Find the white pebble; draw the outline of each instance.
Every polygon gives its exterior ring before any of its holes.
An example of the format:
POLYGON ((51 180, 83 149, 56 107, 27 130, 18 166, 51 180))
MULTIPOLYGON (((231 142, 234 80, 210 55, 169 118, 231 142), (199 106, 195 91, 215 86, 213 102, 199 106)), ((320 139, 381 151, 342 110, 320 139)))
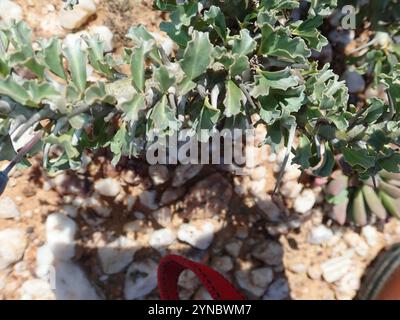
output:
POLYGON ((328 242, 332 239, 333 235, 333 234, 332 230, 328 228, 323 225, 319 225, 319 226, 312 228, 308 237, 308 242, 312 244, 322 244, 328 242))
POLYGON ((50 282, 45 280, 39 279, 30 279, 32 280, 25 281, 22 285, 20 289, 20 300, 54 300, 55 296, 51 288, 50 282))
POLYGON ((107 274, 114 274, 119 272, 123 270, 133 259, 134 254, 139 248, 137 242, 129 238, 121 236, 110 243, 108 243, 104 246, 98 248, 98 254, 101 264, 103 271, 107 274))
POLYGON ((342 256, 338 257, 332 258, 328 260, 321 264, 321 268, 323 277, 327 282, 332 283, 341 279, 350 270, 352 262, 349 256, 342 256))
POLYGON ((88 279, 86 275, 83 271, 77 264, 71 262, 67 262, 59 261, 55 267, 56 271, 55 294, 57 300, 97 300, 102 299, 93 286, 88 279))
POLYGON ((379 236, 377 231, 375 227, 367 225, 368 226, 363 227, 361 232, 363 237, 364 237, 367 242, 369 246, 373 247, 374 246, 378 243, 379 236))
POLYGON ((75 254, 75 236, 77 229, 76 223, 71 219, 60 213, 55 213, 48 216, 46 222, 46 235, 47 243, 53 254, 55 258, 63 260, 67 260, 72 258, 75 254))
POLYGON ((59 18, 61 26, 66 29, 71 30, 76 29, 82 26, 92 15, 96 13, 96 3, 92 0, 80 0, 78 5, 74 6, 74 10, 66 10, 62 7, 59 18))
POLYGON ((119 193, 121 188, 119 182, 115 180, 110 178, 106 178, 98 181, 97 180, 94 187, 96 191, 100 193, 101 195, 109 197, 114 197, 118 195, 119 193))
POLYGON ((295 200, 293 206, 296 212, 303 214, 304 214, 311 210, 313 207, 316 201, 316 197, 313 191, 309 189, 305 189, 295 200))
POLYGON ((14 228, 4 229, 4 230, 0 231, 0 270, 6 269, 10 265, 15 262, 16 262, 22 258, 27 244, 27 240, 24 230, 14 228))
POLYGON ((156 249, 167 247, 173 243, 176 239, 176 237, 175 233, 171 229, 165 228, 166 229, 162 229, 154 231, 151 235, 149 241, 150 246, 156 249))
POLYGON ((23 11, 20 5, 12 1, 6 0, 1 0, 0 3, 0 23, 5 22, 5 24, 9 24, 13 21, 11 20, 15 20, 17 21, 22 20, 23 16, 23 11))
POLYGON ((214 225, 210 222, 206 221, 200 224, 198 222, 196 225, 192 224, 184 224, 179 228, 178 235, 178 239, 184 242, 188 243, 194 247, 202 250, 206 250, 210 245, 213 239, 215 230, 214 229, 214 225))
POLYGON ((126 273, 124 291, 124 296, 126 300, 143 299, 147 295, 153 291, 157 286, 157 265, 152 259, 148 259, 141 262, 133 262, 126 273))
POLYGON ((0 219, 5 219, 16 218, 20 216, 21 215, 17 205, 15 203, 10 197, 5 196, 0 199, 0 219))

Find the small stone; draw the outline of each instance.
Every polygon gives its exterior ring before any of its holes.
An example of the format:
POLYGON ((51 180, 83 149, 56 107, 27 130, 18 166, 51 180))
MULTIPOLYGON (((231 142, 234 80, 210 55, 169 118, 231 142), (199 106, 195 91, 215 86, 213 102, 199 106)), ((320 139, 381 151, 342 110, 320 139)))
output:
POLYGON ((262 261, 268 265, 275 266, 281 265, 282 264, 283 254, 283 250, 281 244, 275 241, 265 241, 256 246, 252 253, 253 256, 258 259, 262 261))
POLYGON ((24 231, 20 229, 12 228, 8 228, 10 229, 5 229, 0 231, 0 270, 4 270, 13 263, 19 261, 23 256, 25 249, 27 245, 27 239, 24 231))
POLYGON ((266 178, 267 174, 267 170, 265 166, 259 166, 255 168, 251 171, 251 179, 254 180, 261 180, 266 178))
POLYGON ((5 23, 6 25, 10 24, 13 20, 18 21, 22 20, 23 18, 23 11, 20 5, 12 1, 6 0, 1 0, 0 3, 0 23, 5 23))
POLYGON ((365 81, 363 77, 359 73, 355 71, 351 71, 347 70, 343 75, 343 78, 345 81, 349 91, 349 93, 356 93, 364 91, 365 87, 365 81))
POLYGON ((149 166, 148 172, 149 170, 149 175, 155 186, 160 185, 164 183, 169 180, 169 173, 168 168, 164 165, 151 165, 153 166, 149 166))
POLYGON ((55 295, 51 288, 50 282, 45 280, 39 279, 30 279, 32 280, 25 281, 22 285, 20 289, 20 300, 55 300, 55 295))
POLYGON ((316 264, 315 264, 308 267, 307 272, 308 276, 312 279, 315 280, 319 280, 321 278, 322 272, 320 265, 316 264))
POLYGON ((133 262, 126 273, 124 291, 124 296, 126 300, 143 299, 147 295, 153 291, 157 286, 157 265, 152 259, 147 259, 141 262, 133 262))
POLYGON ((279 190, 281 194, 285 197, 289 198, 293 198, 291 199, 298 197, 303 188, 303 184, 299 183, 298 182, 294 180, 290 180, 290 181, 283 183, 282 184, 279 190))
POLYGON ((296 263, 289 266, 288 267, 289 270, 293 272, 298 274, 305 273, 307 270, 307 266, 305 264, 301 263, 296 263))
POLYGON ((109 52, 113 51, 114 48, 113 35, 112 31, 106 26, 94 26, 89 28, 89 32, 90 34, 98 37, 100 41, 102 41, 104 45, 104 52, 109 52))
POLYGON ((264 192, 256 194, 255 195, 255 201, 258 208, 266 215, 269 220, 273 222, 277 222, 281 220, 281 211, 273 201, 271 196, 268 194, 264 192))
POLYGON ((322 244, 328 242, 332 239, 333 235, 333 234, 332 230, 328 228, 323 225, 319 225, 319 226, 312 228, 309 234, 308 238, 308 242, 312 244, 317 244, 315 245, 322 244))
POLYGON ((156 249, 167 247, 173 243, 176 239, 176 234, 170 229, 166 228, 164 229, 156 230, 151 234, 149 242, 150 246, 156 249))
POLYGON ((47 243, 52 252, 57 259, 66 260, 71 259, 75 254, 75 235, 77 231, 77 227, 75 222, 71 219, 60 213, 55 213, 48 216, 46 222, 46 235, 47 243))
POLYGON ((352 262, 350 257, 346 256, 340 256, 342 257, 338 257, 332 258, 328 260, 321 264, 321 268, 323 277, 327 282, 332 283, 339 280, 350 270, 352 262))
POLYGON ((210 245, 213 239, 215 230, 214 229, 214 225, 210 222, 206 221, 204 222, 200 222, 195 225, 193 224, 184 224, 179 228, 178 235, 178 239, 189 244, 194 247, 202 250, 206 250, 210 245))
POLYGON ((131 211, 133 208, 136 202, 137 198, 137 197, 132 195, 128 195, 126 199, 127 207, 128 211, 131 211))
POLYGON ((337 286, 336 291, 341 293, 342 294, 354 295, 356 291, 360 288, 360 276, 356 273, 350 270, 350 271, 343 276, 337 283, 337 286))
POLYGON ((76 206, 70 205, 64 205, 62 208, 62 209, 68 216, 72 218, 76 218, 78 213, 78 208, 76 206))
POLYGON ((114 274, 119 272, 123 270, 132 260, 135 253, 139 248, 137 242, 131 239, 124 236, 120 236, 120 237, 102 247, 98 247, 98 253, 102 267, 103 271, 107 274, 114 274))
POLYGON ((282 278, 278 278, 270 285, 267 291, 263 297, 263 300, 283 300, 289 297, 289 291, 290 291, 288 283, 286 279, 282 278))
POLYGON ((227 256, 223 256, 219 257, 215 257, 212 262, 212 267, 216 269, 218 271, 222 273, 226 273, 232 270, 234 266, 231 257, 227 256))
POLYGON ((181 186, 189 180, 196 176, 198 174, 199 174, 203 167, 203 165, 179 165, 175 170, 174 177, 172 183, 172 187, 177 187, 181 186))
POLYGON ((141 204, 148 208, 148 209, 155 210, 158 208, 158 204, 156 200, 157 194, 158 193, 154 190, 149 190, 147 191, 143 191, 143 192, 139 194, 139 197, 141 204))
POLYGON ((105 178, 107 179, 103 179, 96 181, 94 187, 97 192, 102 195, 108 197, 116 197, 119 193, 121 188, 119 182, 111 178, 105 178))
POLYGON ((301 175, 301 170, 300 170, 298 165, 291 165, 287 167, 284 174, 282 178, 282 183, 288 182, 291 181, 296 181, 296 183, 301 175))
POLYGON ((368 225, 368 226, 363 227, 361 233, 362 235, 365 239, 370 247, 372 247, 376 245, 378 243, 379 237, 378 233, 375 227, 371 226, 368 225))
POLYGON ((296 212, 303 214, 305 214, 310 211, 313 207, 316 201, 316 197, 313 191, 309 189, 305 189, 295 200, 294 202, 294 206, 293 206, 296 212))
POLYGON ((243 289, 247 291, 256 297, 261 297, 264 293, 266 288, 259 287, 258 285, 254 284, 251 280, 250 273, 247 271, 240 270, 235 272, 235 278, 239 286, 243 289))
POLYGON ((158 210, 153 212, 152 215, 155 220, 162 226, 164 227, 168 227, 171 223, 172 215, 171 210, 167 207, 163 207, 158 210))
POLYGON ((13 200, 9 197, 5 196, 0 199, 0 219, 5 219, 16 218, 20 216, 21 214, 18 208, 18 207, 13 200))
POLYGON ((239 241, 234 241, 236 242, 232 242, 228 243, 225 247, 225 250, 233 257, 235 258, 238 257, 242 246, 242 243, 239 241))
POLYGON ((348 232, 344 235, 344 239, 349 246, 354 249, 357 254, 362 257, 366 257, 368 255, 369 249, 368 245, 367 244, 362 237, 361 237, 357 234, 348 232))
POLYGON ((254 284, 262 288, 267 288, 268 285, 272 282, 274 273, 273 272, 272 268, 266 267, 252 270, 250 273, 251 279, 254 284))
POLYGON ((160 200, 160 204, 162 205, 166 205, 171 203, 183 196, 186 190, 184 187, 180 187, 178 188, 167 188, 163 193, 160 200))
POLYGON ((80 27, 87 22, 90 17, 96 13, 96 3, 92 0, 80 0, 78 5, 74 6, 74 9, 72 10, 61 9, 59 18, 61 26, 66 29, 71 30, 76 29, 80 27))
POLYGON ((97 292, 93 286, 89 281, 86 275, 80 267, 76 264, 72 262, 63 262, 59 261, 55 266, 56 271, 55 294, 57 300, 97 300, 101 299, 100 295, 97 292))
POLYGON ((36 275, 40 278, 48 278, 53 269, 54 256, 49 246, 48 245, 44 245, 40 247, 39 247, 36 254, 36 267, 35 271, 36 275))

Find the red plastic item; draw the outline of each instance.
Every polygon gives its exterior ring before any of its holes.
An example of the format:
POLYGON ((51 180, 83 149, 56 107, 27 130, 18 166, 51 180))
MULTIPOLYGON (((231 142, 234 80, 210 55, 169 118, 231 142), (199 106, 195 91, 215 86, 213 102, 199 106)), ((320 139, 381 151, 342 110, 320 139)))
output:
POLYGON ((180 275, 184 270, 188 269, 195 273, 210 294, 214 300, 245 300, 245 298, 234 286, 219 273, 211 268, 199 263, 194 262, 183 257, 175 255, 169 255, 161 259, 158 269, 158 283, 160 294, 162 300, 179 300, 178 287, 178 280, 180 275))

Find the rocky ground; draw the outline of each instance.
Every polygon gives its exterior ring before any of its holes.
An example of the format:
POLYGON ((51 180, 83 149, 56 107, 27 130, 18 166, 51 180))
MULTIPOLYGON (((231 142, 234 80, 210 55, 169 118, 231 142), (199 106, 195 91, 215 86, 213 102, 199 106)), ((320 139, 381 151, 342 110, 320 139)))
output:
MULTIPOLYGON (((8 188, 0 200, 0 299, 159 299, 156 283, 156 269, 159 259, 167 253, 176 253, 207 264, 218 270, 234 283, 247 297, 257 299, 351 299, 355 296, 365 269, 381 249, 400 240, 400 222, 392 219, 383 225, 356 228, 349 226, 338 226, 329 219, 330 207, 325 203, 321 185, 302 174, 295 166, 288 167, 283 178, 279 197, 272 199, 270 194, 275 184, 275 177, 283 160, 284 150, 275 156, 267 150, 248 147, 247 151, 256 161, 245 168, 245 175, 235 176, 226 167, 193 165, 187 166, 149 166, 142 161, 125 159, 116 168, 112 167, 106 150, 95 155, 88 154, 80 172, 66 172, 50 177, 40 169, 40 158, 34 159, 32 168, 24 171, 13 170, 8 188)), ((81 20, 70 17, 60 17, 61 1, 0 0, 0 7, 7 5, 16 18, 25 18, 33 28, 35 37, 56 35, 66 38, 79 31, 99 32, 108 43, 111 50, 118 51, 124 43, 122 36, 130 25, 141 23, 155 31, 162 16, 151 11, 151 1, 83 1, 81 20), (109 34, 117 34, 112 40, 109 34)), ((183 299, 208 299, 209 295, 189 271, 180 277, 180 294, 183 299)), ((4 16, 4 10, 0 10, 0 19, 10 19, 4 16)))

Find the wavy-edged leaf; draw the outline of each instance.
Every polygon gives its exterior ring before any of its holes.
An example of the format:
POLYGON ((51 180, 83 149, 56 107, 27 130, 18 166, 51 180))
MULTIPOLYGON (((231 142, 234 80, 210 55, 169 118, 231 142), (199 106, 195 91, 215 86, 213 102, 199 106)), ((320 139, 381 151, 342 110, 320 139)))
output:
POLYGON ((243 28, 240 32, 240 38, 238 38, 234 39, 232 47, 232 53, 236 53, 240 55, 247 55, 251 53, 256 49, 257 43, 250 35, 250 34, 249 30, 243 28))
POLYGON ((145 48, 145 44, 142 42, 140 45, 132 50, 131 65, 131 75, 134 87, 140 92, 144 92, 145 80, 145 53, 146 55, 145 48))
POLYGON ((265 55, 269 56, 282 57, 301 63, 307 63, 306 57, 307 58, 311 55, 311 51, 307 47, 303 39, 296 37, 292 38, 289 33, 287 29, 280 27, 274 28, 268 24, 264 24, 262 28, 262 40, 260 46, 259 53, 265 55))
POLYGON ((193 32, 192 40, 188 44, 184 52, 182 61, 180 63, 183 70, 190 80, 194 79, 201 75, 205 71, 206 71, 212 60, 211 54, 213 47, 209 39, 209 34, 197 31, 193 32))
POLYGON ((62 57, 62 51, 61 40, 54 38, 47 41, 40 41, 42 49, 40 53, 42 60, 49 70, 61 78, 67 81, 67 76, 66 76, 63 64, 62 57))
POLYGON ((225 19, 225 17, 220 8, 213 5, 208 10, 204 12, 204 19, 206 23, 210 24, 213 28, 218 34, 223 41, 225 41, 227 36, 227 29, 225 19))
POLYGON ((135 122, 135 121, 139 120, 140 114, 140 112, 146 108, 145 98, 144 98, 143 94, 137 93, 132 98, 132 99, 121 104, 121 109, 123 110, 124 114, 124 119, 127 121, 135 122))
POLYGON ((166 67, 165 66, 161 66, 155 71, 154 75, 154 79, 158 82, 160 89, 163 93, 167 91, 174 83, 175 82, 175 78, 172 74, 171 76, 170 73, 166 67))
POLYGON ((228 117, 234 116, 241 112, 241 105, 246 103, 246 98, 244 94, 240 88, 231 80, 227 80, 225 86, 226 84, 226 94, 223 104, 224 102, 225 109, 224 114, 228 117))
POLYGON ((71 74, 72 80, 79 92, 83 93, 86 88, 87 76, 86 63, 87 65, 87 53, 81 47, 81 40, 77 39, 75 43, 70 45, 65 48, 65 55, 67 59, 68 63, 68 68, 71 74))

